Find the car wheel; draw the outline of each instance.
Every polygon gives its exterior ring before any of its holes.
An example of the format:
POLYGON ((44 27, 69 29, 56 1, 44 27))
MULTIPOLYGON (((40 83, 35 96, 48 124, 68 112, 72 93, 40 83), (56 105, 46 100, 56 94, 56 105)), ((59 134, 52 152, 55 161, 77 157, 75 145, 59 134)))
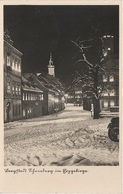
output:
POLYGON ((115 127, 113 128, 109 128, 108 135, 111 140, 115 142, 119 142, 119 127, 115 127))

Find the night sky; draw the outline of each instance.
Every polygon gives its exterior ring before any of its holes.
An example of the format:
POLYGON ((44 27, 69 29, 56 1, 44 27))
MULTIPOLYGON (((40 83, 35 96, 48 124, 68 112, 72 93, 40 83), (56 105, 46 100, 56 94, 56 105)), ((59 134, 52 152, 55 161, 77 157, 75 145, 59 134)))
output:
POLYGON ((14 46, 23 53, 22 62, 22 72, 37 72, 46 71, 49 59, 50 51, 53 55, 53 60, 56 70, 56 76, 59 77, 69 75, 74 72, 74 63, 75 47, 70 40, 75 40, 79 38, 83 40, 90 38, 94 36, 94 32, 92 26, 95 28, 99 27, 102 35, 109 34, 114 36, 114 54, 118 56, 119 40, 119 6, 32 6, 26 5, 24 6, 4 6, 4 27, 8 26, 7 27, 9 31, 11 39, 14 41, 14 46))

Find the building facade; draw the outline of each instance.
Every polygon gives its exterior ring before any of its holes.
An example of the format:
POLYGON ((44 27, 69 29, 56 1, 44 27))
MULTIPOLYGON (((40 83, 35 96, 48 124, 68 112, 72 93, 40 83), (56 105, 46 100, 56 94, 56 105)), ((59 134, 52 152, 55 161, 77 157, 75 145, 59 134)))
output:
POLYGON ((116 59, 110 59, 104 63, 103 66, 106 66, 106 73, 107 74, 103 75, 102 80, 104 87, 104 89, 101 96, 100 102, 100 106, 101 110, 110 110, 110 108, 117 106, 119 106, 119 61, 116 59))
POLYGON ((22 53, 16 49, 13 45, 13 41, 11 39, 7 30, 6 30, 4 34, 4 122, 8 122, 17 120, 22 119, 22 107, 21 90, 21 61, 22 53))
POLYGON ((102 77, 103 88, 104 88, 101 96, 100 103, 100 109, 103 110, 109 110, 113 107, 119 106, 119 60, 114 57, 114 48, 113 43, 114 37, 109 35, 105 35, 107 36, 103 36, 103 50, 104 60, 101 65, 105 69, 105 73, 102 77))
POLYGON ((55 76, 55 68, 53 64, 52 58, 52 54, 50 54, 50 58, 49 62, 48 69, 49 74, 43 74, 35 75, 32 73, 23 73, 23 76, 22 74, 22 70, 21 63, 22 53, 13 46, 13 42, 10 37, 8 31, 9 30, 6 30, 4 36, 4 122, 9 122, 18 120, 22 119, 26 119, 54 113, 57 111, 61 111, 65 108, 64 103, 64 94, 62 85, 55 76))
POLYGON ((44 96, 43 95, 43 91, 38 88, 37 85, 33 83, 28 81, 24 76, 23 74, 22 79, 22 105, 23 115, 23 119, 34 118, 34 117, 38 117, 43 115, 43 100, 44 96))

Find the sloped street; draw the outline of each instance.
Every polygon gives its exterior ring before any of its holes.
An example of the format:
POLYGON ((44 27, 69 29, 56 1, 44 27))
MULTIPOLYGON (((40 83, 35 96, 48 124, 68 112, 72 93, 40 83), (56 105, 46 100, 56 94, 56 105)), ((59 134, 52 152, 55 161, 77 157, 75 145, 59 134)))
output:
POLYGON ((5 152, 5 156, 4 161, 6 166, 16 165, 17 166, 46 166, 70 166, 72 165, 77 166, 86 165, 84 166, 113 165, 118 165, 119 144, 110 140, 107 133, 108 131, 107 126, 110 121, 110 118, 101 118, 97 120, 93 120, 90 115, 90 112, 82 110, 82 107, 67 104, 65 110, 57 114, 50 115, 32 119, 22 120, 5 124, 5 130, 4 134, 5 140, 4 148, 5 152))

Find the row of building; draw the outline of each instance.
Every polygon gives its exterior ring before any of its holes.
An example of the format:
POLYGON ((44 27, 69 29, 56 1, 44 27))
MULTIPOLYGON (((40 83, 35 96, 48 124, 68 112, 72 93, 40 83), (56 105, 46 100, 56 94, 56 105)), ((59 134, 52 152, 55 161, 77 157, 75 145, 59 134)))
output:
MULTIPOLYGON (((103 39, 104 43, 102 48, 104 55, 105 60, 101 62, 101 66, 106 70, 106 74, 101 76, 102 85, 104 89, 103 90, 100 99, 100 110, 103 111, 108 111, 113 107, 119 106, 119 62, 118 58, 114 57, 113 38, 115 37, 108 35, 106 36, 104 36, 103 39)), ((80 83, 76 83, 78 84, 74 84, 69 87, 66 93, 68 103, 82 103, 83 105, 83 109, 87 110, 91 110, 91 104, 93 104, 92 94, 83 94, 82 89, 82 84, 80 83)))
POLYGON ((4 122, 9 122, 17 120, 31 118, 54 113, 57 111, 61 111, 65 108, 64 103, 65 102, 64 95, 64 90, 62 85, 59 81, 55 76, 55 71, 52 59, 52 54, 50 54, 50 58, 48 68, 48 74, 39 73, 35 74, 31 73, 22 73, 22 68, 21 63, 22 53, 16 49, 13 45, 13 42, 10 37, 7 30, 6 32, 5 30, 4 37, 4 122))

